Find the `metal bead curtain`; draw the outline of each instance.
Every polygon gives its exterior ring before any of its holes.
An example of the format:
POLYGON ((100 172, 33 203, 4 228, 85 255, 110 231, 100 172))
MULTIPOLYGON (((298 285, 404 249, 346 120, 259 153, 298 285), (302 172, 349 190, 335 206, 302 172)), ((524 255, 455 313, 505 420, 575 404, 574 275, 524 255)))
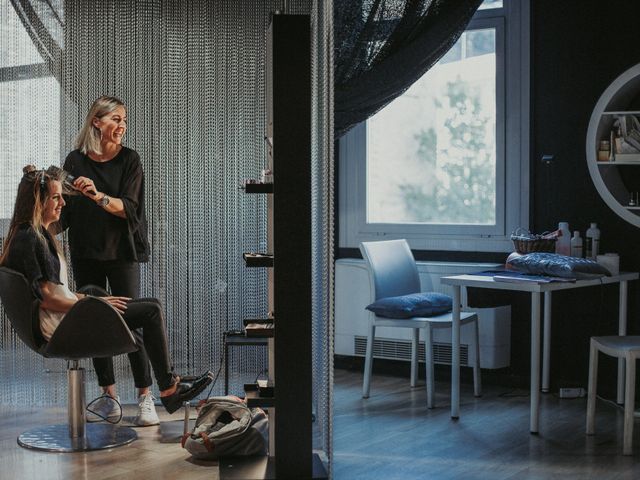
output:
MULTIPOLYGON (((241 328, 242 318, 266 315, 267 282, 264 270, 244 268, 242 252, 266 249, 266 201, 259 195, 243 195, 238 187, 244 178, 256 178, 265 164, 265 34, 271 11, 286 8, 288 13, 311 13, 313 19, 314 139, 313 149, 314 175, 314 399, 317 416, 314 446, 330 455, 333 311, 332 306, 333 196, 332 135, 332 2, 301 0, 284 2, 241 0, 172 2, 156 0, 130 2, 73 0, 42 2, 22 0, 0 0, 0 81, 3 87, 0 99, 3 157, 0 177, 1 235, 5 234, 22 165, 30 162, 40 166, 63 163, 93 99, 105 94, 121 97, 128 108, 129 126, 124 143, 141 155, 146 177, 146 200, 152 256, 150 262, 141 266, 142 294, 159 298, 165 309, 171 354, 177 371, 195 373, 221 367, 223 331, 241 328)), ((0 371, 5 381, 0 403, 61 404, 66 401, 65 367, 60 361, 43 359, 23 346, 0 310, 0 371)), ((242 384, 252 380, 266 368, 266 352, 260 347, 244 347, 230 354, 230 393, 240 393, 242 384)), ((119 394, 125 402, 136 398, 127 357, 121 355, 115 363, 119 394)), ((88 372, 88 398, 99 393, 93 372, 88 372)), ((222 373, 212 394, 223 394, 222 373)), ((83 367, 93 369, 88 360, 83 367)))

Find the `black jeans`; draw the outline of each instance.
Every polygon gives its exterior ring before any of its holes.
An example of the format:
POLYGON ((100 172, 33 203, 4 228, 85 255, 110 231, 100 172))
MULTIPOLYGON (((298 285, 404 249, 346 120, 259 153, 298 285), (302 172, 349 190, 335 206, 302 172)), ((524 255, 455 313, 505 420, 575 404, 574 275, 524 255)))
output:
MULTIPOLYGON (((135 298, 139 297, 140 282, 139 277, 139 267, 136 262, 104 261, 77 259, 72 259, 75 283, 78 290, 88 285, 94 285, 106 289, 108 279, 111 295, 135 298)), ((136 388, 146 388, 152 384, 149 357, 143 337, 143 333, 130 326, 133 335, 140 350, 128 354, 136 388)), ((115 378, 112 358, 93 358, 93 363, 98 379, 99 385, 103 387, 115 384, 115 378)))
POLYGON ((124 321, 132 331, 142 331, 142 344, 138 343, 141 348, 145 348, 148 354, 159 389, 166 390, 175 383, 176 379, 172 371, 165 327, 165 321, 160 302, 154 298, 143 298, 129 301, 123 317, 124 321))

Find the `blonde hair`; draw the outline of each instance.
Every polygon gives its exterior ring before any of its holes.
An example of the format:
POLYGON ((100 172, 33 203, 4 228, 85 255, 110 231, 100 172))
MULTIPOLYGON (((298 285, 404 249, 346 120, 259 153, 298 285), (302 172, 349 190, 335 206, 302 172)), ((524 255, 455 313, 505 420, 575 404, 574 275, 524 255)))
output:
POLYGON ((89 152, 102 154, 100 141, 101 137, 99 129, 93 125, 94 118, 100 118, 112 112, 119 107, 126 108, 123 102, 118 98, 110 96, 101 96, 93 102, 86 117, 84 124, 77 137, 75 143, 75 147, 85 154, 89 152))
MULTIPOLYGON (((19 227, 25 224, 30 224, 39 240, 46 246, 46 240, 42 232, 42 225, 44 206, 50 194, 50 185, 52 181, 64 181, 64 173, 62 169, 53 166, 46 170, 38 170, 32 165, 28 165, 23 168, 24 174, 19 184, 13 214, 3 248, 0 264, 4 262, 11 246, 12 241, 19 227)), ((60 247, 53 236, 56 249, 60 252, 60 247)), ((56 227, 50 226, 50 229, 56 227)))

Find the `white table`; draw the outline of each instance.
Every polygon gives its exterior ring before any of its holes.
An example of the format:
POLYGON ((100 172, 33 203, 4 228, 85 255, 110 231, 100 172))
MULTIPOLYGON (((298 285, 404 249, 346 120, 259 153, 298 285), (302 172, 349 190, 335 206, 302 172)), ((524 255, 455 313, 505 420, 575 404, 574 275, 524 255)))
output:
MULTIPOLYGON (((541 294, 544 293, 544 336, 542 390, 548 393, 549 385, 550 345, 552 291, 562 290, 607 284, 619 283, 619 335, 626 335, 627 319, 627 295, 628 281, 638 279, 638 272, 622 272, 618 275, 591 280, 581 280, 574 282, 557 282, 547 283, 495 281, 492 276, 466 275, 447 276, 441 278, 441 283, 453 286, 452 335, 451 417, 455 419, 459 417, 460 347, 460 323, 461 287, 471 287, 530 292, 531 296, 531 366, 530 395, 531 399, 530 414, 530 433, 538 433, 539 423, 540 379, 540 304, 541 294)), ((624 360, 618 360, 618 378, 617 401, 621 405, 624 401, 624 360)))

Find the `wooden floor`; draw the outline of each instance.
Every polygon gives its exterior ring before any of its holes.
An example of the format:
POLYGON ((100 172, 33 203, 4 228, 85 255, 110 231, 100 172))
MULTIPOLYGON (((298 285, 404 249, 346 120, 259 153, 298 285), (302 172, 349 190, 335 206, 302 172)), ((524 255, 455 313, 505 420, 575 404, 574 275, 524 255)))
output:
POLYGON ((528 390, 513 391, 508 388, 485 387, 481 398, 473 398, 471 385, 462 385, 460 420, 450 420, 449 384, 436 383, 436 409, 426 409, 426 395, 423 385, 411 390, 408 378, 374 375, 370 399, 361 399, 362 373, 336 369, 334 396, 334 478, 347 480, 404 479, 470 480, 571 479, 628 480, 640 478, 640 426, 637 420, 634 435, 635 456, 622 457, 622 409, 599 400, 596 409, 596 436, 588 437, 584 434, 585 424, 586 399, 567 400, 548 394, 542 396, 539 436, 529 434, 529 401, 528 390))
MULTIPOLYGON (((49 424, 66 423, 66 410, 62 408, 31 409, 2 406, 0 410, 0 479, 27 480, 67 480, 166 479, 213 480, 218 479, 218 462, 205 462, 193 460, 187 451, 182 448, 179 443, 163 443, 160 427, 156 426, 135 429, 139 438, 131 444, 113 449, 80 453, 50 453, 24 449, 17 445, 16 439, 19 434, 30 428, 49 424)), ((170 416, 161 407, 157 407, 158 414, 167 427, 172 427, 176 435, 181 435, 183 410, 179 411, 170 416)), ((128 405, 124 409, 125 416, 134 414, 136 406, 128 405)))
MULTIPOLYGON (((622 480, 640 478, 640 425, 636 425, 634 442, 636 454, 630 457, 621 456, 622 410, 600 400, 597 405, 596 434, 593 438, 584 435, 586 399, 562 400, 551 394, 543 395, 539 436, 529 434, 529 399, 527 391, 513 391, 506 387, 485 387, 483 398, 474 399, 471 385, 463 385, 461 397, 461 418, 456 423, 450 420, 447 383, 437 383, 436 409, 426 410, 424 387, 409 389, 408 378, 378 375, 373 376, 371 398, 361 399, 361 373, 336 369, 334 393, 334 446, 333 478, 340 480, 411 479, 463 480, 576 479, 622 480)), ((16 444, 17 435, 28 428, 55 423, 64 423, 66 413, 63 408, 33 408, 0 406, 0 479, 65 479, 120 479, 143 478, 166 479, 218 479, 218 463, 194 461, 178 443, 162 443, 159 427, 138 428, 139 439, 127 446, 104 451, 68 454, 44 453, 23 449, 16 444)), ((168 416, 159 410, 163 421, 181 419, 181 412, 168 416)), ((125 415, 133 414, 134 406, 126 406, 125 415)))

